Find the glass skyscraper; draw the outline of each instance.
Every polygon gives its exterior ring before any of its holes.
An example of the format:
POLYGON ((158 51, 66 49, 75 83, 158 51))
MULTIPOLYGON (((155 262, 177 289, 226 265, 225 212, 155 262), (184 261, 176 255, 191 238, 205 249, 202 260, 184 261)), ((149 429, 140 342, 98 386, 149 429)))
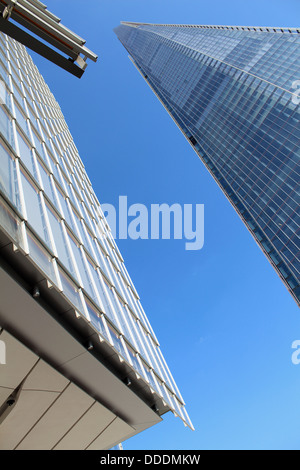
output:
MULTIPOLYGON (((109 444, 113 444, 155 423, 166 412, 170 410, 192 428, 183 400, 161 352, 158 341, 151 327, 112 235, 58 104, 23 45, 0 33, 0 163, 1 167, 0 238, 1 266, 5 266, 1 292, 0 337, 4 339, 6 330, 32 351, 110 410, 112 427, 119 421, 124 435, 111 431, 109 444), (22 312, 17 310, 18 289, 24 296, 22 312), (54 326, 45 328, 36 324, 44 318, 54 326), (5 286, 17 281, 11 296, 5 286), (26 316, 33 314, 37 307, 41 312, 33 320, 26 316), (79 358, 84 358, 91 364, 77 363, 79 358), (67 336, 60 344, 60 335, 67 336), (31 308, 25 308, 26 302, 30 302, 31 308), (65 347, 69 340, 73 346, 65 347), (51 339, 52 347, 46 346, 51 339), (54 333, 59 326, 59 333, 54 333)), ((0 375, 0 399, 16 387, 15 397, 24 386, 30 370, 24 369, 25 382, 20 389, 20 373, 13 386, 10 382, 12 376, 0 375)), ((30 445, 30 437, 33 432, 32 413, 27 417, 30 422, 23 437, 17 438, 14 426, 9 446, 30 445)), ((97 425, 107 427, 106 417, 103 421, 96 416, 92 428, 94 435, 91 448, 104 445, 97 425)), ((1 447, 6 445, 3 435, 9 435, 12 412, 0 425, 1 447)), ((57 443, 54 439, 50 446, 60 445, 65 433, 57 425, 57 443)), ((80 446, 92 429, 78 432, 80 446)), ((8 359, 5 371, 14 365, 8 359)), ((75 417, 69 432, 74 432, 75 417)), ((37 428, 36 435, 37 442, 41 434, 37 428)), ((72 447, 77 440, 65 443, 72 447)), ((22 365, 22 354, 17 367, 22 365)), ((75 403, 74 411, 81 405, 75 403)))
POLYGON ((300 71, 300 29, 223 26, 150 24, 123 22, 114 31, 128 52, 132 61, 191 144, 204 164, 238 213, 298 304, 300 299, 299 225, 300 221, 299 201, 300 113, 299 105, 300 71))

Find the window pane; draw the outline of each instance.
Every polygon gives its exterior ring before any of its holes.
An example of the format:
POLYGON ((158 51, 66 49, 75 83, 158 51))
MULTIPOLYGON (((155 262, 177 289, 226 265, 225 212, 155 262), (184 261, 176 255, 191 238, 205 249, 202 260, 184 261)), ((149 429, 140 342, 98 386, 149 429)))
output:
POLYGON ((81 300, 79 295, 77 286, 71 282, 71 280, 63 273, 61 269, 59 269, 60 277, 64 295, 68 298, 75 307, 81 312, 83 312, 83 308, 81 300))
POLYGON ((50 176, 41 163, 37 159, 38 166, 40 173, 44 189, 46 194, 54 205, 55 205, 55 201, 53 193, 53 191, 51 183, 50 176))
POLYGON ((4 66, 3 66, 1 62, 0 63, 0 74, 3 79, 6 83, 7 84, 9 85, 9 82, 8 73, 4 66))
POLYGON ((72 275, 76 277, 75 271, 73 263, 69 249, 67 244, 63 230, 62 223, 50 208, 47 204, 46 206, 47 212, 54 240, 58 255, 58 259, 66 268, 72 275))
MULTIPOLYGON (((11 146, 11 147, 15 149, 15 146, 13 134, 12 123, 8 115, 4 110, 4 109, 1 105, 0 108, 0 131, 3 135, 4 137, 11 146)), ((1 103, 1 96, 0 98, 0 105, 1 103)))
POLYGON ((50 279, 56 283, 56 278, 54 269, 51 255, 46 252, 38 243, 30 233, 27 228, 27 236, 29 248, 29 255, 47 276, 50 279))
POLYGON ((44 160, 46 159, 44 150, 42 144, 42 143, 40 139, 34 131, 33 133, 34 141, 36 150, 43 159, 44 160))
POLYGON ((20 111, 19 107, 15 104, 15 109, 17 121, 20 126, 26 135, 30 138, 30 135, 27 121, 25 117, 21 111, 20 111))
POLYGON ((0 189, 18 209, 20 209, 19 192, 17 181, 15 162, 5 148, 0 144, 0 163, 1 167, 0 184, 0 189))
POLYGON ((14 80, 13 82, 13 93, 14 99, 16 99, 23 109, 25 111, 24 101, 21 94, 20 93, 19 89, 16 86, 14 80))
POLYGON ((108 336, 104 325, 103 320, 99 315, 99 313, 87 298, 85 296, 85 301, 86 305, 90 318, 91 322, 101 335, 108 340, 108 336))
POLYGON ((17 218, 14 214, 12 214, 10 209, 5 205, 3 201, 0 200, 0 224, 4 229, 14 240, 17 244, 21 246, 23 245, 21 232, 19 222, 17 218))
POLYGON ((28 220, 28 222, 43 240, 47 244, 50 246, 50 242, 44 214, 40 195, 37 190, 22 170, 21 172, 21 178, 24 195, 26 209, 28 220))
POLYGON ((35 170, 33 155, 31 150, 29 146, 25 141, 25 140, 17 130, 19 149, 20 153, 20 157, 22 161, 33 176, 37 179, 36 168, 35 170))
POLYGON ((96 294, 90 278, 89 275, 84 259, 85 256, 82 251, 80 247, 70 235, 68 234, 69 235, 69 239, 72 249, 77 265, 83 285, 83 286, 86 291, 91 297, 94 300, 96 300, 96 294))
POLYGON ((64 196, 58 187, 56 185, 56 192, 58 196, 59 202, 62 208, 63 213, 62 214, 65 218, 68 224, 76 234, 76 230, 70 213, 69 207, 66 200, 64 196))

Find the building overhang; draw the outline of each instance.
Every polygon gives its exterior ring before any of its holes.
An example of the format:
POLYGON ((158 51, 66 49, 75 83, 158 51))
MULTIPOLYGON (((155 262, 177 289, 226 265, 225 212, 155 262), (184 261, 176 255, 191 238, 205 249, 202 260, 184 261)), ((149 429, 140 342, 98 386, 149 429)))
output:
POLYGON ((47 6, 37 0, 0 0, 0 30, 32 50, 79 78, 83 75, 87 65, 87 59, 97 62, 97 55, 88 49, 85 45, 86 41, 60 23, 60 19, 55 15, 47 10, 47 6))
POLYGON ((109 449, 114 445, 161 421, 160 416, 134 392, 88 349, 75 331, 72 332, 55 319, 11 274, 7 266, 2 266, 0 270, 1 302, 0 311, 1 339, 6 346, 6 364, 1 364, 0 387, 0 411, 3 415, 2 424, 0 419, 0 449, 73 449, 109 449), (15 401, 8 412, 6 404, 12 394, 15 401))

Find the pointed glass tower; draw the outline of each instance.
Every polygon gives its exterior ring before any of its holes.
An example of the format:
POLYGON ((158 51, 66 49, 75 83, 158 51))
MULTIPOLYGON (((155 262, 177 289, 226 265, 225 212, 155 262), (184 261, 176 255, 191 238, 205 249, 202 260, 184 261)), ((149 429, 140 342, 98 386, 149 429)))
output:
POLYGON ((181 130, 241 218, 297 302, 300 298, 299 224, 300 220, 299 203, 300 112, 299 108, 300 68, 300 29, 278 28, 151 24, 122 22, 114 31, 129 53, 132 61, 181 130))

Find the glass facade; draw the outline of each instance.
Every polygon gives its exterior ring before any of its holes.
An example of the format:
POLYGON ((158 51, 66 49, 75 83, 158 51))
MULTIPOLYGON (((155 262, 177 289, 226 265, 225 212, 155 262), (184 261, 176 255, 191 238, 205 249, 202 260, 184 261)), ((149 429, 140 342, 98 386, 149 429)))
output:
POLYGON ((0 228, 26 256, 59 293, 66 299, 76 312, 90 324, 103 341, 107 343, 140 379, 166 402, 169 408, 188 425, 192 427, 179 391, 161 353, 158 342, 142 307, 139 297, 129 276, 120 253, 116 245, 59 106, 26 50, 24 46, 4 34, 0 34, 0 157, 1 167, 0 190, 1 194, 0 213, 0 228))
POLYGON ((114 30, 117 36, 129 53, 133 62, 184 134, 242 219, 299 305, 300 298, 299 226, 300 222, 299 200, 300 114, 299 104, 300 72, 300 30, 294 29, 185 25, 159 25, 124 22, 114 30))

